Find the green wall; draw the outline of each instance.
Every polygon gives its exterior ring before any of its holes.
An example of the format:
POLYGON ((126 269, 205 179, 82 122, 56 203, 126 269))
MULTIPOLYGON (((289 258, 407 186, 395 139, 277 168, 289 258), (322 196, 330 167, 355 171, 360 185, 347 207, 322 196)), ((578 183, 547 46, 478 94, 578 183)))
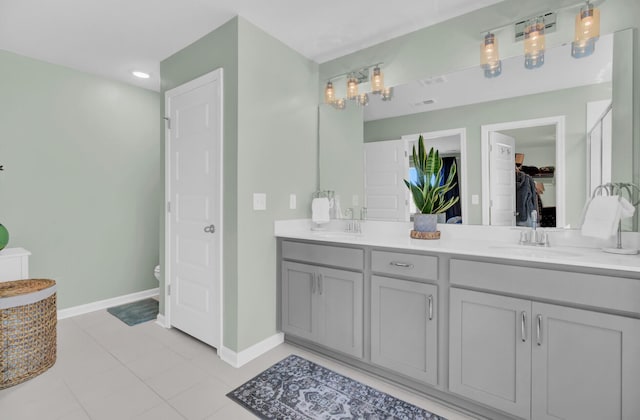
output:
POLYGON ((317 65, 291 49, 242 18, 235 18, 161 63, 162 92, 220 67, 224 68, 224 227, 223 250, 224 272, 224 346, 235 351, 240 351, 276 333, 276 241, 273 235, 274 220, 302 218, 309 217, 310 197, 316 186, 317 136, 317 65), (252 208, 253 193, 267 193, 267 211, 256 211, 252 208), (290 193, 297 194, 297 210, 288 209, 290 193))
MULTIPOLYGON (((505 0, 496 4, 387 41, 321 64, 320 68, 319 91, 320 95, 328 77, 382 61, 385 74, 385 84, 391 86, 406 83, 415 80, 444 74, 478 65, 481 34, 492 28, 500 40, 500 54, 502 58, 522 55, 522 42, 515 42, 511 39, 513 31, 512 24, 521 19, 548 10, 559 10, 556 31, 546 35, 547 49, 568 42, 574 37, 575 8, 570 11, 559 9, 578 4, 573 0, 541 0, 537 1, 517 0, 505 0)), ((640 2, 633 0, 608 0, 600 5, 601 13, 601 34, 612 33, 623 29, 640 27, 640 2)), ((636 75, 640 74, 640 69, 634 69, 636 75)))
MULTIPOLYGON (((587 86, 476 104, 367 122, 364 123, 364 142, 400 139, 404 135, 458 128, 466 128, 467 144, 467 166, 468 194, 476 194, 482 197, 481 138, 481 126, 484 125, 565 115, 565 151, 567 187, 566 194, 566 222, 575 228, 581 219, 582 209, 586 199, 586 181, 584 177, 576 177, 571 174, 586 174, 586 144, 585 139, 586 115, 586 102, 611 98, 611 83, 587 86)), ((468 224, 482 224, 482 206, 469 204, 468 224)))
POLYGON ((274 220, 309 217, 311 195, 317 184, 315 167, 317 159, 317 65, 245 20, 240 18, 239 25, 238 191, 238 350, 244 349, 276 333, 276 242, 273 232, 274 220), (252 211, 252 196, 254 192, 267 193, 267 211, 252 211), (289 193, 297 194, 297 210, 289 210, 289 193))
POLYGON ((9 247, 24 247, 33 253, 30 259, 30 276, 56 279, 58 287, 58 308, 62 309, 157 287, 152 271, 158 260, 158 202, 161 198, 159 163, 159 97, 157 93, 0 50, 0 164, 6 168, 0 175, 0 220, 11 233, 9 247))
MULTIPOLYGON (((228 348, 236 349, 227 343, 237 343, 237 263, 238 259, 237 212, 238 101, 238 19, 234 18, 214 31, 161 62, 161 98, 160 115, 164 115, 164 95, 166 91, 221 67, 223 71, 223 157, 224 161, 223 198, 223 249, 224 303, 223 307, 224 329, 223 342, 228 348)), ((162 167, 161 186, 165 186, 164 167, 165 135, 163 127, 161 134, 161 143, 162 167)), ((160 252, 162 265, 164 269, 164 218, 160 230, 160 252)), ((161 302, 160 312, 164 314, 164 294, 160 292, 161 302)), ((161 198, 160 207, 164 213, 164 203, 161 198)), ((161 277, 161 285, 164 286, 164 271, 161 277)))

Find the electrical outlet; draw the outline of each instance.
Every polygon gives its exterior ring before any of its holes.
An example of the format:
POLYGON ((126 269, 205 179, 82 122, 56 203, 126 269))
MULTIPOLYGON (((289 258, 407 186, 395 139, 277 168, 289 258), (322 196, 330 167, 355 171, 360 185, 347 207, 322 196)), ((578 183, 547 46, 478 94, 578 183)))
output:
POLYGON ((473 194, 475 195, 472 195, 472 204, 474 205, 478 205, 479 203, 479 196, 477 194, 473 194))
POLYGON ((357 195, 353 195, 352 198, 352 205, 354 206, 358 206, 359 204, 359 196, 357 195))
POLYGON ((256 210, 266 210, 266 194, 264 193, 254 193, 253 196, 253 209, 256 210))
POLYGON ((289 208, 292 210, 296 209, 297 205, 296 194, 291 193, 289 197, 289 208))

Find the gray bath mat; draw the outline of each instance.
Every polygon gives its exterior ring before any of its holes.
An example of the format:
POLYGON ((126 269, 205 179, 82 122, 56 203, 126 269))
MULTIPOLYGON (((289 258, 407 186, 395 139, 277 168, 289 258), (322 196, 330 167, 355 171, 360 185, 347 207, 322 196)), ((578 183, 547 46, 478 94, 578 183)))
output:
POLYGON ((143 300, 106 309, 108 312, 130 326, 156 319, 159 309, 159 303, 156 299, 148 298, 143 300))
POLYGON ((442 417, 403 401, 295 355, 291 355, 226 395, 262 419, 327 420, 366 419, 413 420, 447 420, 442 417))

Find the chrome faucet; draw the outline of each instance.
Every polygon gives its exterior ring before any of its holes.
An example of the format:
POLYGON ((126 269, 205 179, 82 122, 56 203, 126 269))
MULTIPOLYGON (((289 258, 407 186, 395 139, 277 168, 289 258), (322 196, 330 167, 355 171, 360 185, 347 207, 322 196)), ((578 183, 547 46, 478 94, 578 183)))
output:
POLYGON ((345 232, 350 233, 361 234, 362 232, 361 224, 359 220, 355 219, 349 221, 346 226, 345 232))
POLYGON ((537 220, 538 214, 536 210, 531 211, 531 217, 532 225, 530 231, 522 231, 520 235, 519 245, 543 246, 548 247, 550 246, 549 242, 548 233, 541 229, 539 231, 537 228, 537 220))

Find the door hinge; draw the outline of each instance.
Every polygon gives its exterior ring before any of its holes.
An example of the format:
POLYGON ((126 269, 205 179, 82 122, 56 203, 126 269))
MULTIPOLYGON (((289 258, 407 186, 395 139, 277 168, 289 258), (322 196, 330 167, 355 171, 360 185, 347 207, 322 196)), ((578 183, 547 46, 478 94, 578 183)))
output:
POLYGON ((171 294, 171 286, 169 283, 167 286, 167 295, 170 296, 171 294))
POLYGON ((167 129, 171 130, 171 119, 168 117, 163 117, 163 119, 167 121, 167 129))
POLYGON ((170 213, 171 211, 171 203, 169 202, 167 202, 167 212, 170 213))

